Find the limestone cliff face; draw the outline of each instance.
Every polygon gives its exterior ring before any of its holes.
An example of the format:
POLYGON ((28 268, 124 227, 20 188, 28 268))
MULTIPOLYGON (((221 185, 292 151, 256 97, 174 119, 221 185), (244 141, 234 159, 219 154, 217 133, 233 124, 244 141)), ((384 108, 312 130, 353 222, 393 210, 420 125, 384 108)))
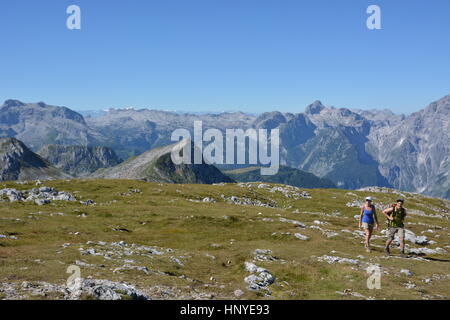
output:
POLYGON ((15 100, 7 100, 0 108, 0 137, 13 137, 19 139, 28 146, 31 150, 36 151, 40 149, 43 145, 50 144, 86 145, 96 140, 96 133, 89 129, 84 119, 80 114, 65 107, 51 106, 42 102, 36 103, 25 103, 15 100))
POLYGON ((115 166, 123 161, 116 155, 114 151, 106 147, 69 146, 65 145, 46 145, 37 153, 40 155, 51 163, 56 167, 72 175, 81 177, 86 176, 101 168, 105 168, 115 166))
POLYGON ((43 180, 52 179, 64 179, 71 178, 71 176, 54 167, 48 162, 30 150, 20 141, 14 138, 2 138, 0 141, 0 181, 21 180, 35 180, 39 179, 43 180))
POLYGON ((386 126, 377 131, 373 131, 368 137, 369 141, 367 147, 378 163, 381 172, 396 189, 419 192, 440 197, 450 197, 450 94, 418 112, 412 114, 404 120, 392 126, 386 126))

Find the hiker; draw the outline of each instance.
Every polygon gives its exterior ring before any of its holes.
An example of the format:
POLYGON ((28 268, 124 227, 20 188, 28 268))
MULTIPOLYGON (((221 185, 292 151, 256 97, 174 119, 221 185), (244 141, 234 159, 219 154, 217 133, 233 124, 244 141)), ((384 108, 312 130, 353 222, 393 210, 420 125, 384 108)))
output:
POLYGON ((359 223, 359 228, 363 227, 365 234, 365 247, 367 252, 371 252, 370 245, 370 241, 373 231, 375 223, 375 229, 378 230, 379 226, 375 207, 372 203, 372 197, 366 197, 365 200, 366 201, 364 205, 361 209, 359 223))
POLYGON ((389 208, 383 210, 383 214, 387 217, 388 221, 388 239, 386 243, 385 252, 386 254, 390 255, 390 245, 394 239, 396 234, 398 234, 400 241, 400 245, 401 255, 405 257, 405 244, 404 239, 405 237, 404 220, 407 214, 405 208, 403 207, 404 201, 403 199, 398 199, 396 203, 389 208))

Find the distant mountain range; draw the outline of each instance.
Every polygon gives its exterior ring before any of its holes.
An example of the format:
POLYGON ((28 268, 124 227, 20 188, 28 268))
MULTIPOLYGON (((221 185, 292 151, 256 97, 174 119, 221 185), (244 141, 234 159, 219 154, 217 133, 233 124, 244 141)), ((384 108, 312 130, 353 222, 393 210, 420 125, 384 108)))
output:
POLYGON ((14 138, 0 138, 0 181, 17 180, 23 181, 27 180, 70 179, 76 177, 110 179, 126 179, 143 180, 149 182, 203 184, 245 182, 270 182, 308 188, 333 188, 337 187, 331 181, 297 169, 282 166, 277 174, 269 176, 261 176, 259 167, 250 167, 222 172, 217 168, 204 162, 200 164, 176 164, 172 162, 171 154, 173 150, 183 150, 185 146, 191 149, 191 162, 193 163, 195 146, 189 139, 170 145, 150 150, 136 157, 131 158, 124 162, 115 155, 114 151, 105 147, 70 146, 60 145, 46 145, 37 154, 30 150, 20 141, 14 138))
POLYGON ((309 188, 336 188, 335 184, 331 181, 297 169, 281 166, 277 174, 269 176, 263 176, 259 167, 249 167, 221 172, 216 166, 205 164, 174 164, 171 157, 172 150, 181 150, 187 145, 191 150, 191 162, 194 163, 194 144, 188 139, 174 144, 150 150, 136 157, 131 158, 124 162, 116 156, 113 150, 105 147, 72 146, 58 145, 46 145, 36 154, 29 149, 20 141, 14 138, 0 138, 0 158, 1 162, 0 181, 14 180, 57 179, 69 179, 75 177, 111 179, 129 179, 142 180, 150 182, 201 184, 244 182, 269 182, 309 188))
POLYGON ((64 107, 49 106, 44 103, 25 103, 15 100, 7 100, 0 109, 0 137, 14 137, 21 140, 33 150, 37 151, 47 144, 97 146, 104 146, 112 149, 122 160, 137 156, 151 149, 171 144, 170 137, 173 129, 182 128, 192 130, 194 120, 202 120, 204 129, 215 128, 223 131, 228 128, 251 128, 280 129, 281 147, 281 164, 312 173, 321 178, 329 179, 339 187, 353 189, 375 185, 422 193, 440 197, 450 197, 450 125, 450 94, 409 116, 393 114, 390 110, 353 110, 342 108, 326 107, 319 100, 308 106, 304 113, 267 112, 257 116, 239 112, 215 114, 185 114, 145 109, 113 109, 95 116, 85 118, 80 114, 64 107))

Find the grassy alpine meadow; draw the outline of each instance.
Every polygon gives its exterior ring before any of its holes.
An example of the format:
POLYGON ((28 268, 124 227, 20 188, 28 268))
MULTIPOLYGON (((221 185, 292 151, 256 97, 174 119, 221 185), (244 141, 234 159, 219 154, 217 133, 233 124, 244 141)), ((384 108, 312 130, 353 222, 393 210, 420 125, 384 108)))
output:
MULTIPOLYGON (((80 180, 45 181, 43 185, 73 194, 77 201, 56 201, 40 206, 32 202, 10 202, 5 199, 0 202, 0 265, 0 299, 64 299, 60 291, 30 290, 45 283, 65 287, 69 276, 68 267, 74 265, 80 267, 81 278, 110 280, 130 284, 155 299, 450 299, 450 248, 449 201, 402 192, 407 210, 406 228, 418 236, 426 236, 429 244, 421 245, 407 241, 407 252, 416 248, 431 249, 423 254, 411 253, 405 258, 400 257, 399 248, 393 247, 389 258, 383 251, 386 235, 375 231, 370 254, 365 251, 362 233, 358 229, 359 206, 350 204, 373 196, 382 230, 387 219, 380 212, 400 196, 394 192, 351 191, 336 189, 296 189, 282 185, 254 183, 203 185, 163 184, 132 180, 80 180), (265 269, 276 281, 250 290, 246 278, 259 272, 248 271, 246 262, 265 269), (367 266, 381 267, 380 289, 369 289, 367 266), (80 203, 89 200, 95 203, 80 203)), ((30 190, 37 187, 35 182, 19 183, 0 183, 0 189, 30 190)))

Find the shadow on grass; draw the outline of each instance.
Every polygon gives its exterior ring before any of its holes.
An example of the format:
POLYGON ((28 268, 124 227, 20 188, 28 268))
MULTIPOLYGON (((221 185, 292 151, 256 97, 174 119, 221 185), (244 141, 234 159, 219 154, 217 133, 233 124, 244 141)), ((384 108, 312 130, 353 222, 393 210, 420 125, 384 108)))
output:
POLYGON ((426 260, 438 262, 450 262, 450 260, 446 259, 442 259, 430 257, 425 256, 425 254, 411 254, 407 257, 418 257, 426 260))
POLYGON ((430 260, 430 261, 445 262, 450 262, 450 260, 446 259, 441 259, 429 257, 423 257, 423 259, 430 260))

